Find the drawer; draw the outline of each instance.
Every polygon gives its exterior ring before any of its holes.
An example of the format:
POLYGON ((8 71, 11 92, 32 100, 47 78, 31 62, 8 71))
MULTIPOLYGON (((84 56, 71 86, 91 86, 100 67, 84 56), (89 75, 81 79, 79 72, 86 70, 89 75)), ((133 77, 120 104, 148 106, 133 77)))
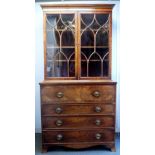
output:
POLYGON ((81 87, 81 100, 85 101, 86 102, 114 102, 115 100, 115 87, 112 85, 91 85, 87 86, 81 87))
POLYGON ((53 131, 43 131, 43 143, 70 143, 87 142, 110 142, 114 141, 114 130, 107 129, 103 130, 99 129, 101 130, 84 130, 72 131, 67 130, 59 131, 61 130, 53 131))
POLYGON ((42 103, 48 103, 59 102, 57 103, 62 102, 69 102, 67 101, 75 102, 79 102, 81 101, 80 94, 80 87, 72 86, 45 86, 41 88, 41 93, 42 103))
POLYGON ((43 104, 42 107, 42 116, 46 116, 61 115, 78 115, 76 114, 80 115, 95 114, 110 114, 114 113, 115 109, 114 111, 114 105, 112 104, 100 104, 94 103, 96 104, 69 104, 65 103, 67 104, 43 104))
POLYGON ((55 103, 55 102, 59 103, 66 102, 70 103, 74 102, 78 103, 83 102, 111 102, 115 102, 115 86, 113 85, 75 85, 69 85, 65 86, 45 86, 41 88, 41 95, 42 103, 55 103))
POLYGON ((114 120, 114 116, 89 116, 85 117, 81 116, 72 117, 66 116, 68 117, 42 117, 42 125, 43 129, 61 128, 79 128, 92 128, 109 127, 114 127, 115 122, 114 120))

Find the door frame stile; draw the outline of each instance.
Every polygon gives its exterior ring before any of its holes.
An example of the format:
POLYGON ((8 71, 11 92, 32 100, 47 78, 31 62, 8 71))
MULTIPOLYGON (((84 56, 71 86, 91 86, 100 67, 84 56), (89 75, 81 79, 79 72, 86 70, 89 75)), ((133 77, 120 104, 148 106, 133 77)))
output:
POLYGON ((77 59, 78 67, 78 81, 80 79, 81 75, 81 34, 80 21, 81 21, 80 18, 80 13, 81 12, 77 11, 77 22, 78 20, 77 24, 77 28, 78 26, 77 31, 78 35, 77 38, 78 36, 77 40, 78 42, 77 47, 78 51, 77 49, 78 55, 78 61, 77 59))

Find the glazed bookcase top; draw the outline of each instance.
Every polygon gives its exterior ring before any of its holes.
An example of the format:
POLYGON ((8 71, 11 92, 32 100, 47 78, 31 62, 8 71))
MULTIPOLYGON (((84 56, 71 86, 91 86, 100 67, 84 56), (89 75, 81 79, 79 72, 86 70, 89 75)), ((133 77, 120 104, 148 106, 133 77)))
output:
POLYGON ((94 5, 60 5, 42 5, 44 12, 44 74, 46 80, 59 79, 65 80, 68 79, 75 80, 84 79, 111 79, 111 59, 112 47, 111 49, 112 41, 112 11, 113 5, 105 4, 107 5, 95 5, 95 9, 91 9, 94 5), (58 6, 63 8, 60 12, 57 8, 58 6), (65 10, 66 8, 70 8, 69 10, 65 10))

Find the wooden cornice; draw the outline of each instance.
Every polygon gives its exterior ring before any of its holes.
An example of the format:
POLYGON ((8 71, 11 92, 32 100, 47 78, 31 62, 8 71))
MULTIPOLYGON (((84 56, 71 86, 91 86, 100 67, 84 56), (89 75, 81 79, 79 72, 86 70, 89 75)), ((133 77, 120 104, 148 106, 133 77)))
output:
POLYGON ((102 8, 107 9, 111 9, 116 5, 114 4, 67 4, 63 3, 65 4, 41 4, 42 9, 58 8, 93 8, 97 9, 96 8, 100 9, 104 9, 102 8))

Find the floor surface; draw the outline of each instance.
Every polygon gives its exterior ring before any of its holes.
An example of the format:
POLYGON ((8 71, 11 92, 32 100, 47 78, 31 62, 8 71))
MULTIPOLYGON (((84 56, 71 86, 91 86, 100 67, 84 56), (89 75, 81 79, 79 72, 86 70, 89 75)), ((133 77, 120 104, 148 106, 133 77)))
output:
POLYGON ((120 155, 120 137, 118 134, 116 137, 116 152, 112 152, 108 150, 103 148, 102 146, 94 147, 87 149, 77 150, 69 149, 65 149, 59 148, 50 150, 46 153, 41 153, 41 134, 37 133, 35 136, 35 155, 44 155, 42 154, 47 155, 120 155))

